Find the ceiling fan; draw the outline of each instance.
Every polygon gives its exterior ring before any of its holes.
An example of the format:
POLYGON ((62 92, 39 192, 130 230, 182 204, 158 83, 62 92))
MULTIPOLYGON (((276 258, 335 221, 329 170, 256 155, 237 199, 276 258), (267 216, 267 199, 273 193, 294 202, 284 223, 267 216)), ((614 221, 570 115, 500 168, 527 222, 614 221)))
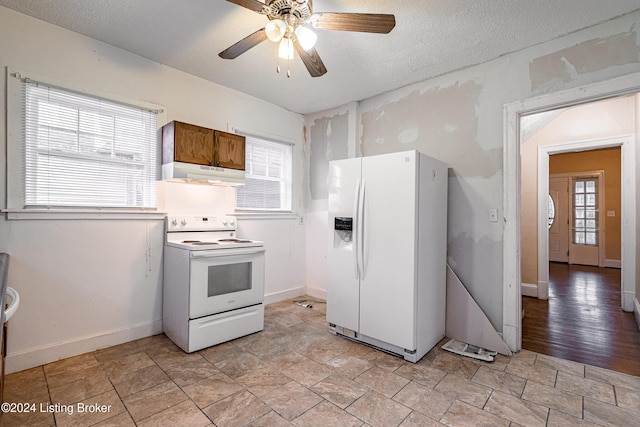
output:
MULTIPOLYGON (((312 0, 268 0, 264 2, 257 0, 226 0, 232 3, 267 16, 269 21, 264 28, 258 30, 219 53, 220 57, 224 59, 234 59, 260 43, 268 39, 279 44, 278 57, 285 59, 293 59, 295 50, 299 56, 312 77, 318 77, 323 75, 328 71, 314 48, 317 36, 312 29, 377 33, 387 34, 395 27, 395 16, 390 14, 350 13, 313 13, 312 6, 312 0)), ((287 77, 291 76, 288 70, 287 77)), ((279 72, 279 64, 277 70, 279 72)))

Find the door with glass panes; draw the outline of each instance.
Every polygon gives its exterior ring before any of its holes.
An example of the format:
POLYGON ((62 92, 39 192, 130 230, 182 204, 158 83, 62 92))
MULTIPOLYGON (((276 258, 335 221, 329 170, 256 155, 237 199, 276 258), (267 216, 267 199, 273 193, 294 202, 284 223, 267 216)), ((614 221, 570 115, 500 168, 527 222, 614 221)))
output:
POLYGON ((570 215, 569 264, 576 264, 598 266, 604 266, 600 254, 600 246, 604 244, 602 231, 601 206, 604 206, 603 195, 601 191, 602 186, 603 174, 599 172, 588 176, 574 176, 571 181, 571 204, 570 215))

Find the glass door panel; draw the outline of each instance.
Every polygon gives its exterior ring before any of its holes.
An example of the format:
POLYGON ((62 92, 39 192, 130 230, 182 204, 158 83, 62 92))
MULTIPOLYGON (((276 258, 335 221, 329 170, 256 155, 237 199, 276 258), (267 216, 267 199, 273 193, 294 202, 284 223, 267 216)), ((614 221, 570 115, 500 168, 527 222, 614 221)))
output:
POLYGON ((569 264, 576 264, 600 266, 600 218, 599 205, 602 201, 600 192, 600 175, 592 176, 585 175, 572 177, 571 212, 571 235, 569 251, 569 264))
POLYGON ((587 178, 576 178, 574 182, 573 213, 573 244, 594 245, 598 245, 598 223, 597 214, 598 210, 597 177, 591 177, 587 178))

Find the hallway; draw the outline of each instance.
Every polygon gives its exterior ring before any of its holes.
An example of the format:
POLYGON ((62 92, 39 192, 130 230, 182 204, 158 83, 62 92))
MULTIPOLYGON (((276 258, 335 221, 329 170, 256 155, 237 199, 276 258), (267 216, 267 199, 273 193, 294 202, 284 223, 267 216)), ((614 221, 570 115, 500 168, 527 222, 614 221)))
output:
POLYGON ((544 354, 601 367, 633 375, 640 376, 640 333, 632 313, 623 312, 620 307, 621 296, 620 289, 621 271, 617 269, 592 267, 550 262, 549 301, 524 296, 522 305, 524 310, 522 348, 544 354))

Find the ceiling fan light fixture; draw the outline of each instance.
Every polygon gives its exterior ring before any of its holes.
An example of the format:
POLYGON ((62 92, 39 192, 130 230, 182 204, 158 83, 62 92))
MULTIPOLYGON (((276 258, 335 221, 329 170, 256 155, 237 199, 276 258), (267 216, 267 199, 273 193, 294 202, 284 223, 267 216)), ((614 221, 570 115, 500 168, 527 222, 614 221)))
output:
POLYGON ((317 35, 314 31, 309 28, 305 26, 300 25, 295 29, 295 33, 296 37, 302 48, 306 51, 310 50, 315 46, 317 39, 317 35))
POLYGON ((283 59, 290 60, 294 58, 294 47, 292 39, 287 37, 281 39, 279 46, 278 53, 279 58, 283 59))
POLYGON ((284 36, 286 32, 286 25, 284 21, 279 19, 275 19, 268 22, 265 27, 265 32, 269 40, 273 42, 279 42, 284 36))
POLYGON ((391 14, 336 12, 313 13, 312 0, 225 0, 229 2, 266 16, 269 20, 264 27, 237 42, 218 54, 222 59, 233 59, 266 40, 278 43, 278 57, 288 61, 294 58, 295 51, 311 76, 320 77, 328 72, 314 45, 318 39, 314 30, 330 30, 367 33, 387 34, 396 26, 395 16, 391 14))

